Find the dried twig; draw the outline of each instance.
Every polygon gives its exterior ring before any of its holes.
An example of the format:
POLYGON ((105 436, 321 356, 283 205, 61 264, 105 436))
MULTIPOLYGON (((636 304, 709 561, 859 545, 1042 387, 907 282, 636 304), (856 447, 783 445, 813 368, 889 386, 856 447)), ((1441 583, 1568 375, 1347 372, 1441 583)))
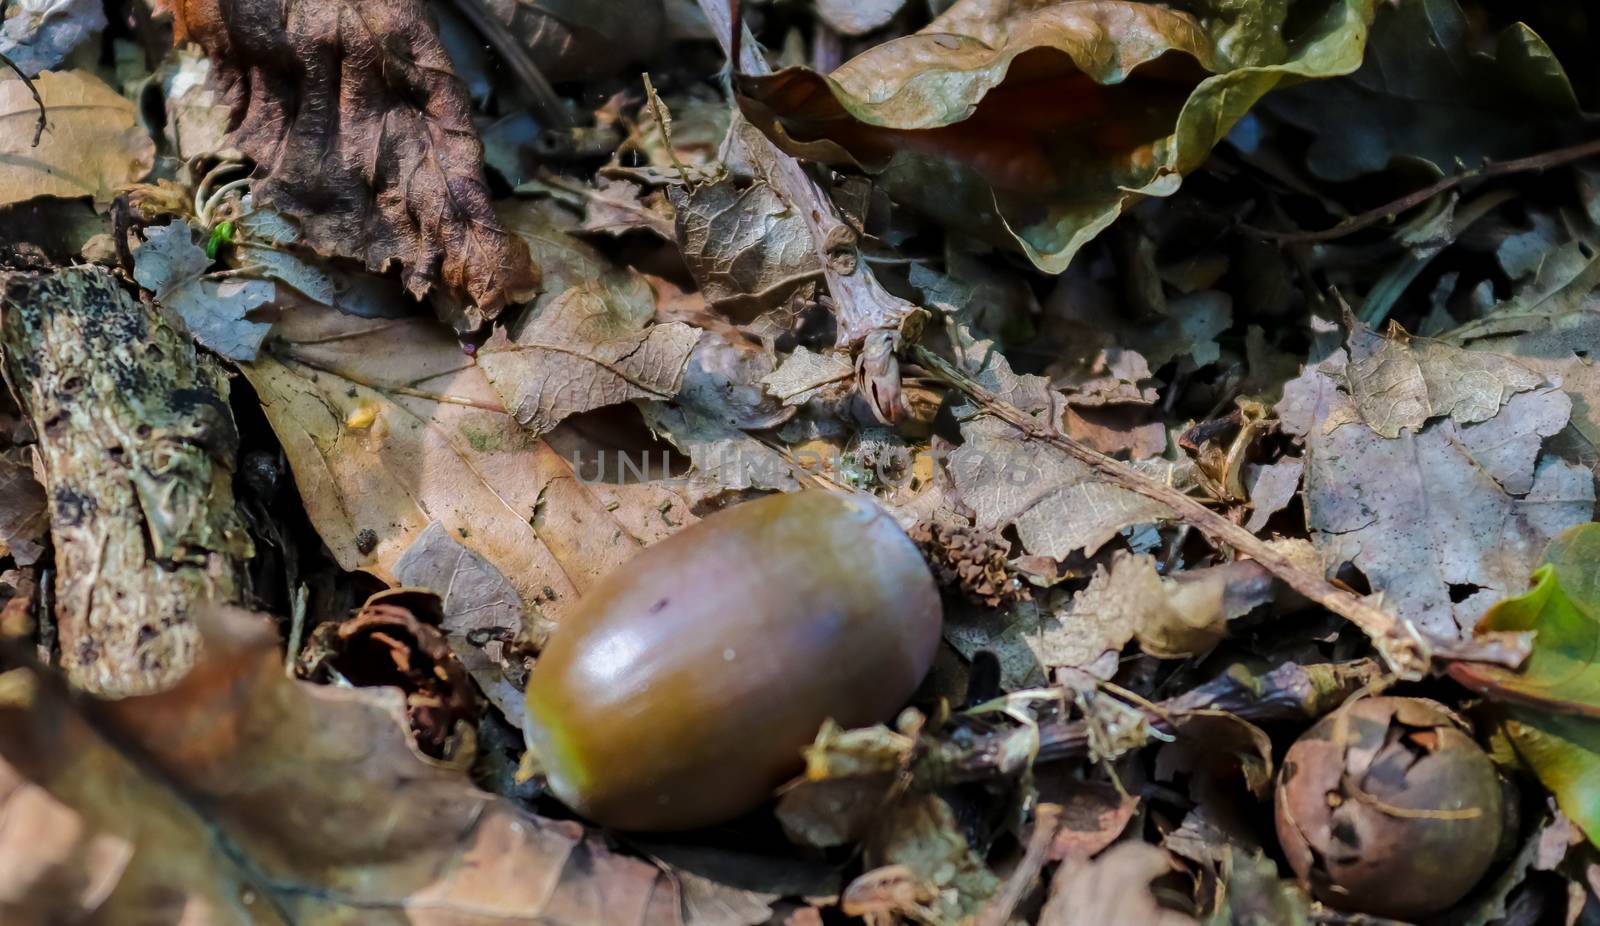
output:
POLYGON ((1299 594, 1352 622, 1368 635, 1393 670, 1402 678, 1415 679, 1427 674, 1431 655, 1429 647, 1415 629, 1370 604, 1351 591, 1337 587, 1321 576, 1299 569, 1287 557, 1243 527, 1208 508, 1198 500, 1150 478, 1060 432, 1054 424, 1038 420, 994 395, 954 365, 923 347, 917 345, 914 356, 940 378, 970 398, 986 412, 1016 427, 1031 439, 1047 443, 1086 465, 1107 482, 1157 502, 1218 545, 1227 545, 1253 559, 1299 594))
MULTIPOLYGON (((1175 734, 1184 715, 1199 711, 1223 711, 1252 722, 1283 720, 1312 720, 1334 709, 1352 695, 1382 682, 1385 674, 1374 660, 1361 659, 1348 662, 1305 665, 1289 662, 1263 675, 1229 672, 1176 697, 1157 703, 1158 710, 1147 715, 1151 727, 1159 734, 1175 734)), ((1002 732, 965 741, 956 755, 942 755, 936 760, 945 768, 944 781, 953 782, 982 780, 1005 774, 1006 752, 995 744, 1008 733, 1002 732)), ((1035 763, 1081 758, 1089 753, 1090 723, 1080 720, 1043 724, 1039 728, 1039 744, 1035 763)))
MULTIPOLYGON (((32 147, 38 147, 42 138, 42 134, 46 127, 46 108, 41 96, 34 82, 14 61, 4 54, 0 52, 0 61, 16 73, 30 92, 39 110, 34 136, 32 140, 32 147)), ((6 4, 0 3, 0 20, 3 20, 6 4)))
MULTIPOLYGON (((840 218, 828 196, 795 159, 786 154, 763 135, 747 133, 751 159, 765 173, 764 180, 786 200, 805 221, 835 305, 838 326, 837 345, 857 350, 857 379, 878 417, 892 423, 901 413, 898 364, 895 355, 900 345, 902 327, 918 307, 885 291, 859 253, 857 232, 840 218)), ((740 24, 735 42, 735 11, 723 0, 699 0, 699 4, 737 74, 762 75, 770 71, 755 41, 740 24)))
POLYGON ((1519 172, 1540 171, 1600 154, 1600 140, 1594 140, 1517 159, 1489 163, 1446 178, 1383 205, 1343 220, 1330 228, 1314 231, 1281 232, 1245 226, 1244 230, 1270 240, 1284 242, 1317 242, 1337 239, 1396 216, 1468 181, 1519 172))

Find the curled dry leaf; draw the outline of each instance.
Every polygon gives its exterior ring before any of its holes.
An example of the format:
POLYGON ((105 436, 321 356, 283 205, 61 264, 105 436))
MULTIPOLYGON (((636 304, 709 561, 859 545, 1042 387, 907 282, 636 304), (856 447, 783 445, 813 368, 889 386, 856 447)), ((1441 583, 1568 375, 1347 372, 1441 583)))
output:
POLYGON ((877 45, 826 76, 800 68, 738 79, 741 109, 781 147, 795 156, 881 173, 890 194, 953 225, 1011 239, 1042 269, 1059 273, 1077 251, 1140 195, 1170 195, 1258 98, 1285 81, 1347 73, 1360 65, 1373 0, 1320 0, 1295 13, 1302 26, 1293 43, 1237 40, 1241 27, 1265 37, 1284 27, 1288 4, 1258 1, 1221 5, 1220 15, 1203 19, 1160 5, 1109 0, 1040 3, 962 0, 922 31, 877 45))
MULTIPOLYGON (((0 134, 0 206, 44 196, 68 198, 92 197, 98 202, 109 201, 117 189, 142 178, 154 165, 155 145, 147 133, 136 125, 136 106, 88 71, 43 72, 34 82, 46 111, 46 126, 35 148, 32 130, 9 130, 0 134)), ((7 70, 0 73, 0 116, 11 126, 32 124, 40 109, 26 83, 7 70)))
POLYGON ((25 839, 31 850, 8 858, 38 858, 33 848, 62 847, 57 834, 77 832, 82 842, 58 870, 42 864, 0 874, 0 911, 44 909, 49 923, 86 908, 108 926, 181 920, 229 926, 366 924, 436 926, 472 920, 561 922, 616 926, 682 926, 677 886, 649 864, 615 855, 576 823, 542 819, 471 787, 461 772, 420 756, 404 737, 402 695, 391 689, 353 689, 317 686, 285 679, 270 620, 228 610, 207 621, 207 660, 167 692, 111 702, 84 702, 69 696, 57 680, 22 669, 0 677, 0 797, 5 800, 0 840, 25 839), (69 892, 54 879, 69 871, 83 876, 69 892))
POLYGON ((648 524, 676 526, 693 520, 679 502, 630 487, 588 484, 576 478, 571 461, 521 427, 504 409, 482 370, 446 333, 424 319, 362 319, 310 306, 281 321, 276 337, 257 361, 242 368, 261 399, 266 416, 284 446, 311 521, 342 567, 389 570, 435 520, 495 566, 515 587, 525 605, 538 602, 558 615, 570 599, 629 558, 648 524))
POLYGON ((675 212, 677 238, 684 258, 710 305, 746 317, 782 304, 799 285, 820 278, 822 267, 807 224, 788 203, 763 180, 739 190, 727 175, 720 180, 690 188, 674 187, 670 193, 675 212))
POLYGON ((422 0, 334 0, 162 0, 174 16, 175 41, 196 40, 210 56, 234 117, 230 141, 261 166, 255 199, 302 223, 307 242, 323 254, 358 258, 376 273, 400 264, 406 288, 419 299, 441 288, 446 314, 458 327, 472 329, 533 292, 536 278, 525 248, 498 224, 482 172, 482 145, 470 120, 471 100, 455 75, 422 0))

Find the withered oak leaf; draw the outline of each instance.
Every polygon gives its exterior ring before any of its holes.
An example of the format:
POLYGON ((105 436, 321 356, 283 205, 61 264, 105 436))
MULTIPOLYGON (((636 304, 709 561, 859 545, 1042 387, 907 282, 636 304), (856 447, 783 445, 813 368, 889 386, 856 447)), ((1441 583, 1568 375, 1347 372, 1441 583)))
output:
POLYGON ((445 290, 444 304, 465 303, 454 318, 459 327, 475 327, 533 292, 537 278, 524 244, 499 225, 482 171, 482 144, 471 122, 469 94, 453 72, 424 0, 163 0, 174 17, 175 42, 197 41, 214 61, 214 71, 230 107, 230 142, 257 162, 256 200, 300 221, 306 240, 322 253, 359 259, 379 273, 399 262, 406 288, 420 299, 438 284, 445 290))

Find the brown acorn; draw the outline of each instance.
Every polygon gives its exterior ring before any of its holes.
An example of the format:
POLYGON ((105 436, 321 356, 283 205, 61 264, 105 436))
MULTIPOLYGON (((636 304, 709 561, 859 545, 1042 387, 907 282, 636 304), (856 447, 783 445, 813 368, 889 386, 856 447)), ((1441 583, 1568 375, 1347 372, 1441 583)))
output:
POLYGON ((528 738, 555 796, 594 821, 625 830, 681 829, 718 823, 759 806, 782 781, 802 770, 802 751, 827 718, 849 727, 887 720, 903 705, 930 667, 941 633, 940 603, 932 576, 915 546, 890 516, 868 498, 809 491, 763 498, 718 512, 645 550, 590 592, 557 629, 528 677, 528 738))
POLYGON ((1356 701, 1318 721, 1288 750, 1275 793, 1276 829, 1289 864, 1320 900, 1336 908, 1408 920, 1435 914, 1460 901, 1484 875, 1495 857, 1504 826, 1502 785, 1491 761, 1450 712, 1437 702, 1417 698, 1375 697, 1356 701))

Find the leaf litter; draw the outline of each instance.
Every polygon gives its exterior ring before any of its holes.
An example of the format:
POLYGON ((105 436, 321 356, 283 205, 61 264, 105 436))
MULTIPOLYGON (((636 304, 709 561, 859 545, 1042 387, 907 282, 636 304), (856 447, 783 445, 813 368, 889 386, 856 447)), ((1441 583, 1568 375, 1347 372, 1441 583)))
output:
MULTIPOLYGON (((1522 9, 1494 0, 1070 0, 780 4, 689 2, 125 0, 103 4, 18 0, 1 25, 0 273, 30 304, 4 304, 8 390, 0 405, 0 909, 5 922, 535 922, 741 926, 1354 922, 1386 901, 1327 888, 1344 861, 1296 878, 1276 795, 1298 774, 1290 745, 1378 694, 1435 700, 1496 764, 1496 781, 1521 809, 1477 886, 1430 922, 1588 922, 1600 908, 1595 804, 1594 515, 1600 400, 1594 360, 1600 184, 1595 183, 1593 27, 1572 1, 1522 9), (856 730, 825 723, 766 808, 700 832, 643 835, 602 830, 549 794, 523 743, 527 676, 585 598, 626 580, 632 557, 704 517, 763 494, 801 491, 870 494, 916 543, 941 588, 946 619, 933 671, 898 715, 856 730), (96 626, 94 590, 133 587, 104 571, 171 568, 168 526, 190 518, 247 526, 250 537, 195 561, 170 620, 200 634, 191 669, 138 665, 142 643, 174 629, 96 626), (230 398, 179 389, 149 405, 151 350, 87 317, 71 288, 90 273, 117 305, 151 310, 208 364, 238 375, 230 398), (77 412, 90 370, 148 420, 119 445, 77 412), (72 667, 121 660, 157 683, 101 696, 71 688, 72 667), (114 513, 146 525, 144 564, 84 547, 114 513), (136 463, 135 508, 96 495, 136 463), (91 359, 57 329, 119 348, 91 359)), ((1404 845, 1362 848, 1404 882, 1404 845)), ((1416 820, 1458 820, 1448 791, 1416 820)), ((1382 791, 1433 786, 1386 767, 1382 791)), ((1389 823, 1396 807, 1349 783, 1389 823)))

